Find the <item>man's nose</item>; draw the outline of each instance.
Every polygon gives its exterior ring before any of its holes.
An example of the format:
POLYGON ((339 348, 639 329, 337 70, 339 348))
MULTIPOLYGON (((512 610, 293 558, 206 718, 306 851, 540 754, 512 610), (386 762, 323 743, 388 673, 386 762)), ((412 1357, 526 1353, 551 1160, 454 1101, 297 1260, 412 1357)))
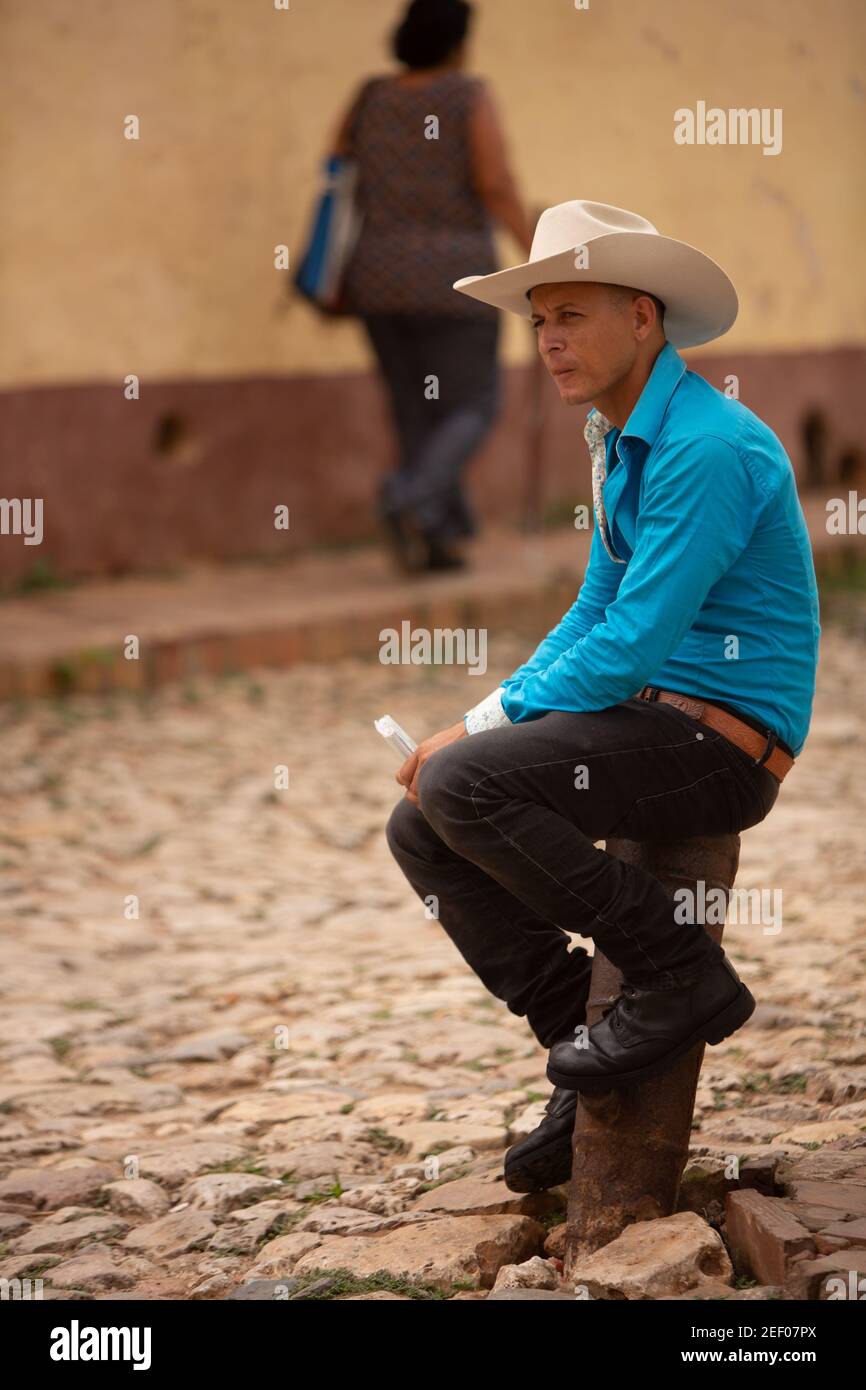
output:
POLYGON ((543 325, 538 333, 539 348, 543 357, 561 350, 564 344, 564 335, 561 330, 555 326, 543 325))

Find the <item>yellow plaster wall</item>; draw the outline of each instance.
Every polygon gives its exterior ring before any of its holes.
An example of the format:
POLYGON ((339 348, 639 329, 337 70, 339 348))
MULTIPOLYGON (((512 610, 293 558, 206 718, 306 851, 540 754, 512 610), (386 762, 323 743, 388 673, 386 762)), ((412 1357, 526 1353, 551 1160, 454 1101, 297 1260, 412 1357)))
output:
MULTIPOLYGON (((362 75, 388 69, 384 37, 402 7, 389 0, 292 0, 286 12, 266 0, 43 0, 1 8, 0 27, 7 76, 0 154, 4 200, 0 252, 4 329, 0 343, 0 386, 108 381, 132 372, 160 380, 352 370, 369 361, 356 323, 325 324, 286 291, 286 275, 272 266, 275 243, 299 252, 317 182, 318 163, 337 114, 362 75), (141 140, 122 138, 127 114, 141 118, 141 140)), ((721 261, 739 287, 742 309, 725 347, 764 350, 862 344, 866 338, 863 260, 866 4, 859 0, 593 0, 581 11, 569 0, 478 0, 471 66, 491 80, 504 116, 521 185, 533 208, 580 196, 633 208, 721 261), (768 158, 756 146, 680 147, 673 142, 674 111, 702 100, 713 106, 783 108, 783 152, 768 158)), ((507 358, 517 361, 530 350, 529 330, 512 320, 506 339, 507 358)), ((501 239, 502 264, 521 258, 508 238, 501 239)))

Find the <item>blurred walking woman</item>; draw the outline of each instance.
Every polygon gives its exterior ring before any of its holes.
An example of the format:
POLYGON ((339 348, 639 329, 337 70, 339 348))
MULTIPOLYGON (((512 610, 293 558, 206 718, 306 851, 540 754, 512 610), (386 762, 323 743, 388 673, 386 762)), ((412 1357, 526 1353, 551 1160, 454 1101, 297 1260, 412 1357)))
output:
POLYGON ((398 465, 381 486, 377 508, 401 565, 407 569, 446 569, 464 563, 456 543, 477 531, 462 485, 465 466, 491 427, 501 402, 496 355, 499 321, 496 311, 452 290, 452 282, 464 275, 495 271, 492 218, 502 222, 528 254, 532 233, 510 173, 500 126, 486 83, 462 71, 471 7, 462 0, 413 0, 392 37, 393 52, 404 70, 365 82, 341 122, 333 150, 356 160, 362 228, 344 279, 345 308, 361 317, 388 389, 398 441, 398 465))

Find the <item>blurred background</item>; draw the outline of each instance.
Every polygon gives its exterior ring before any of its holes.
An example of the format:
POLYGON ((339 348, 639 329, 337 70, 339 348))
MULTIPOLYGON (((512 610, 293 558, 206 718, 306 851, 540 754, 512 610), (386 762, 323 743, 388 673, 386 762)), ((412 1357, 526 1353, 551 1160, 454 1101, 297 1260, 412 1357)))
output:
MULTIPOLYGON (((337 122, 364 78, 396 70, 388 39, 404 8, 387 0, 292 0, 287 10, 223 0, 153 0, 146 6, 51 0, 37 6, 3 6, 2 29, 8 72, 3 134, 2 333, 0 376, 5 495, 44 497, 44 541, 37 549, 10 535, 0 543, 0 582, 7 591, 84 577, 173 571, 192 562, 296 555, 308 548, 379 540, 373 498, 394 451, 386 395, 359 319, 323 319, 292 287, 337 122), (278 503, 291 507, 290 532, 273 528, 278 503), (139 117, 140 139, 123 138, 128 115, 139 117), (129 374, 140 377, 140 399, 123 396, 129 374), (288 247, 289 269, 275 269, 275 246, 288 247)), ((781 434, 803 487, 826 488, 859 475, 866 438, 863 141, 866 100, 862 63, 866 14, 859 0, 828 0, 818 16, 809 0, 636 2, 576 9, 570 0, 477 0, 469 36, 466 71, 483 78, 496 102, 516 187, 533 223, 541 208, 578 196, 638 210, 667 233, 701 247, 729 270, 742 304, 734 330, 687 360, 717 385, 736 374, 741 397, 781 434), (703 100, 710 106, 783 108, 783 152, 766 156, 758 146, 681 146, 673 140, 673 112, 703 100)), ((468 490, 483 523, 561 522, 588 493, 588 469, 575 415, 561 406, 551 382, 534 380, 532 330, 502 315, 502 408, 468 471, 468 490)), ((525 251, 500 224, 496 232, 499 266, 526 259, 525 251)))

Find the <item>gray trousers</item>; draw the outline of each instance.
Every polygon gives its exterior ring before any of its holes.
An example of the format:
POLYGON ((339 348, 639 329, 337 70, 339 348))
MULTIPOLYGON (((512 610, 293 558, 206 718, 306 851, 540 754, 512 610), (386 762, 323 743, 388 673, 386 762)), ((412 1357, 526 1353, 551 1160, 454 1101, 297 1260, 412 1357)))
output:
POLYGON ((465 467, 488 432, 499 410, 500 392, 496 353, 499 328, 498 315, 470 318, 403 315, 364 316, 363 321, 387 386, 399 445, 398 465, 383 482, 378 499, 380 516, 410 514, 428 537, 444 542, 475 534, 477 527, 462 485, 465 467))

